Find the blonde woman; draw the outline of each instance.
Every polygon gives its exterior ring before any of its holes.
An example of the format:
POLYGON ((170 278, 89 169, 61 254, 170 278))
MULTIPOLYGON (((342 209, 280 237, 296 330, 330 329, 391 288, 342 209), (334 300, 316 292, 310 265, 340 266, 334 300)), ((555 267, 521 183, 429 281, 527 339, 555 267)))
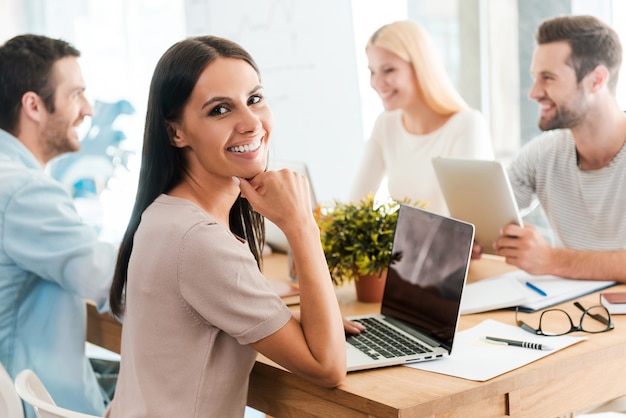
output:
POLYGON ((376 193, 384 177, 388 178, 388 189, 391 197, 398 200, 406 199, 428 201, 428 210, 447 216, 448 212, 431 163, 432 157, 441 156, 493 159, 493 150, 488 127, 480 112, 469 107, 455 89, 447 75, 428 34, 416 23, 408 20, 395 22, 379 28, 370 38, 366 46, 371 86, 381 97, 385 111, 378 117, 369 140, 350 198, 356 201, 369 193, 376 193))

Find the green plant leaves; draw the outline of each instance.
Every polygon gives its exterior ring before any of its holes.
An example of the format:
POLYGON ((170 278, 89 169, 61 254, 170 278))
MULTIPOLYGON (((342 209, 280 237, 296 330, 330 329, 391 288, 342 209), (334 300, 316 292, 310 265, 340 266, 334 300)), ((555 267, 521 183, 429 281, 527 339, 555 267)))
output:
POLYGON ((369 195, 360 201, 347 203, 335 201, 333 206, 318 209, 316 218, 319 226, 322 245, 333 282, 337 285, 341 285, 346 281, 357 280, 360 275, 371 274, 381 274, 388 266, 392 258, 392 249, 394 232, 400 203, 391 199, 381 202, 375 202, 373 195, 369 195))

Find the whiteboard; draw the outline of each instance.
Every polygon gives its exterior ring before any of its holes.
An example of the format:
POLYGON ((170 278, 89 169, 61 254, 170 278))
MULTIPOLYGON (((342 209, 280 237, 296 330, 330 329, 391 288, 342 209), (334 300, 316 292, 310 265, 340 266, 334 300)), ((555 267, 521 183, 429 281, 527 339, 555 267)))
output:
POLYGON ((289 0, 186 0, 185 11, 188 36, 215 35, 233 40, 250 52, 259 67, 266 96, 274 113, 275 125, 270 153, 270 158, 304 161, 310 169, 312 181, 320 201, 324 202, 334 198, 347 199, 359 164, 364 143, 351 7, 350 0, 293 1, 289 0))

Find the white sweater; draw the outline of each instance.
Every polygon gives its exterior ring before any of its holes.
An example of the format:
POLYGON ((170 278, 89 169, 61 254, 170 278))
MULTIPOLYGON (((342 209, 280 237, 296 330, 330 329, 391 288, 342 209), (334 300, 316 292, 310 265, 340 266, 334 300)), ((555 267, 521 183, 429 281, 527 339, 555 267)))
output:
POLYGON ((414 202, 418 200, 428 202, 427 210, 444 215, 449 214, 431 162, 431 158, 440 156, 483 159, 493 159, 493 148, 487 124, 479 111, 472 109, 467 109, 454 114, 444 125, 435 131, 424 135, 417 135, 407 132, 402 123, 400 110, 383 112, 376 121, 350 196, 350 200, 358 200, 368 194, 377 192, 384 177, 388 178, 388 188, 390 196, 395 199, 401 201, 407 198, 414 202))

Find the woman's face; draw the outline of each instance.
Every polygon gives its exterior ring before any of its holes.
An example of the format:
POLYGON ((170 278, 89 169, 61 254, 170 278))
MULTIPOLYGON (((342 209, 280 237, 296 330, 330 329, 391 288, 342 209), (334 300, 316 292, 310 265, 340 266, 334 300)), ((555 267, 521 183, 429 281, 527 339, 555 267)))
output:
POLYGON ((415 101, 418 96, 418 92, 417 85, 412 65, 397 55, 384 48, 375 45, 371 45, 366 48, 366 52, 368 59, 368 65, 370 72, 370 83, 373 89, 378 93, 382 100, 385 110, 404 109, 408 107, 415 101))
POLYGON ((270 137, 273 126, 273 115, 265 99, 258 75, 252 66, 242 59, 219 57, 207 66, 199 78, 183 111, 182 120, 171 124, 173 132, 171 138, 175 145, 186 150, 187 166, 191 173, 197 173, 199 169, 211 176, 225 177, 230 183, 232 176, 250 178, 265 170, 270 137))

